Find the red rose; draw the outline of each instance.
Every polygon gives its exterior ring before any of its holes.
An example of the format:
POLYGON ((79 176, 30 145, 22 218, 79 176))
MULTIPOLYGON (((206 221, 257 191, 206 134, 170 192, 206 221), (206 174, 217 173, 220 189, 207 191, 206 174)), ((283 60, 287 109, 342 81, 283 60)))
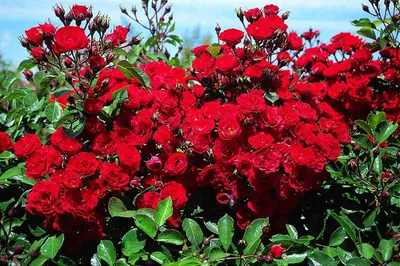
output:
POLYGON ((91 69, 92 67, 93 71, 98 71, 104 68, 106 64, 106 63, 105 59, 101 56, 100 55, 97 55, 90 57, 89 61, 90 67, 91 69))
POLYGON ((171 197, 173 204, 174 209, 183 209, 185 206, 188 199, 186 196, 186 189, 181 184, 177 183, 174 181, 165 184, 164 188, 160 190, 161 199, 165 199, 169 197, 171 197))
POLYGON ((317 159, 314 150, 311 148, 304 148, 302 145, 298 144, 292 144, 290 147, 290 155, 292 159, 295 163, 299 165, 303 165, 309 167, 313 167, 317 159))
POLYGON ((64 186, 71 189, 80 188, 82 185, 82 183, 80 175, 72 170, 67 169, 63 171, 62 171, 60 175, 61 175, 61 179, 64 186))
POLYGON ((139 152, 136 148, 131 145, 127 143, 121 143, 118 148, 116 152, 119 158, 120 162, 120 164, 124 166, 128 166, 130 170, 134 172, 138 170, 140 165, 141 160, 141 156, 139 152))
POLYGON ((86 99, 84 103, 84 109, 86 113, 91 114, 99 114, 102 109, 105 103, 102 99, 94 98, 88 98, 90 99, 86 99))
POLYGON ((227 75, 231 74, 234 69, 239 66, 239 62, 236 56, 228 55, 223 55, 219 57, 218 57, 215 64, 215 69, 220 72, 226 75, 227 75))
POLYGON ((258 132, 253 136, 249 137, 248 141, 252 148, 256 150, 267 148, 271 146, 273 144, 274 138, 270 135, 263 132, 258 132))
POLYGON ((46 54, 45 55, 45 51, 42 47, 38 46, 40 47, 33 48, 30 53, 33 58, 38 60, 42 60, 44 59, 46 54))
POLYGON ((244 15, 246 18, 248 22, 252 22, 258 19, 261 15, 262 14, 260 9, 258 8, 252 8, 254 9, 250 9, 246 11, 244 11, 244 15))
POLYGON ((255 152, 253 155, 253 157, 252 161, 255 167, 262 171, 266 174, 277 172, 279 170, 280 164, 282 157, 280 152, 275 150, 271 150, 266 149, 255 152))
POLYGON ((26 209, 30 214, 42 216, 54 214, 54 210, 53 208, 56 202, 59 198, 59 193, 60 189, 59 184, 48 180, 42 180, 35 184, 32 190, 28 195, 26 209))
POLYGON ((220 121, 218 125, 218 133, 221 139, 226 140, 230 140, 240 135, 241 131, 241 127, 236 118, 231 117, 227 117, 220 121))
POLYGON ((258 113, 259 113, 265 110, 267 106, 265 102, 265 100, 263 96, 264 92, 260 90, 253 90, 253 91, 247 94, 242 94, 238 97, 237 102, 239 106, 240 110, 243 114, 258 113))
POLYGON ((274 258, 279 258, 281 257, 284 250, 281 246, 280 244, 276 244, 276 245, 271 246, 270 251, 269 251, 274 258))
POLYGON ((279 13, 279 7, 275 5, 271 4, 264 6, 264 8, 263 8, 266 15, 275 15, 279 13))
MULTIPOLYGON (((28 156, 41 147, 41 143, 39 138, 37 135, 33 134, 27 134, 19 139, 15 144, 14 146, 14 150, 15 154, 18 158, 22 158, 28 156)), ((1 140, 0 143, 2 142, 1 140)))
POLYGON ((95 116, 91 116, 86 122, 84 131, 83 132, 84 137, 87 139, 91 139, 103 132, 105 132, 105 127, 103 123, 96 117, 95 116))
POLYGON ((205 135, 209 134, 214 128, 215 127, 215 123, 214 120, 210 119, 196 119, 192 124, 192 132, 196 134, 205 135))
POLYGON ((222 41, 223 41, 229 46, 234 46, 240 43, 244 36, 244 32, 237 29, 232 29, 234 28, 225 30, 219 34, 218 38, 222 41))
POLYGON ((0 153, 1 153, 12 148, 13 146, 13 144, 9 136, 4 132, 0 132, 0 153))
POLYGON ((55 168, 61 166, 63 160, 60 152, 53 148, 52 146, 46 145, 37 150, 33 153, 30 156, 26 161, 26 169, 27 167, 26 173, 27 177, 35 180, 40 178, 47 174, 51 174, 55 168))
POLYGON ((121 167, 114 163, 110 163, 108 162, 103 164, 103 166, 100 171, 100 178, 105 181, 106 185, 107 183, 107 188, 111 191, 119 191, 123 188, 129 184, 129 180, 130 180, 129 176, 125 173, 123 171, 121 167))
POLYGON ((76 4, 72 6, 71 10, 73 15, 75 19, 82 21, 83 20, 87 17, 88 11, 88 7, 87 7, 83 5, 76 5, 76 4))
POLYGON ((97 171, 98 167, 98 162, 95 155, 92 153, 85 152, 81 152, 71 157, 68 162, 66 168, 71 170, 78 174, 81 178, 85 178, 90 176, 92 175, 97 171))
POLYGON ((247 33, 253 38, 257 41, 263 41, 263 40, 271 38, 273 34, 273 30, 272 29, 269 25, 264 19, 260 19, 248 25, 247 29, 247 33))
POLYGON ((112 42, 112 47, 116 47, 125 42, 127 37, 128 32, 129 32, 128 28, 123 27, 121 26, 117 26, 114 31, 114 32, 107 35, 106 36, 106 40, 108 40, 112 42))
POLYGON ((339 156, 341 155, 341 150, 339 141, 334 137, 330 134, 321 133, 317 136, 318 138, 317 144, 323 149, 323 150, 327 158, 332 161, 337 161, 339 156))
POLYGON ((301 50, 303 47, 303 43, 301 37, 300 37, 294 32, 290 32, 288 36, 288 45, 291 50, 301 50))
POLYGON ((25 31, 27 41, 32 44, 36 46, 38 46, 42 43, 43 39, 43 31, 41 27, 39 26, 37 26, 25 31))
POLYGON ((89 45, 89 40, 86 35, 84 30, 82 28, 75 26, 64 26, 66 27, 59 28, 56 32, 54 36, 55 43, 54 44, 54 49, 56 53, 63 53, 68 51, 84 49, 89 45))
POLYGON ((179 152, 175 152, 177 153, 170 154, 166 162, 165 167, 165 171, 171 175, 176 175, 183 174, 186 170, 188 166, 188 158, 186 154, 179 152))
POLYGON ((87 186, 88 190, 95 196, 98 198, 103 198, 106 194, 107 189, 106 184, 102 179, 97 178, 90 181, 87 186))
POLYGON ((55 31, 55 26, 50 23, 46 23, 42 24, 39 24, 40 29, 42 30, 44 34, 51 35, 53 35, 55 31))
POLYGON ((93 141, 92 146, 93 152, 97 155, 104 157, 115 153, 117 149, 117 142, 116 140, 117 136, 115 132, 111 132, 107 133, 108 132, 103 132, 99 134, 98 134, 93 141))
POLYGON ((141 195, 136 199, 135 206, 138 209, 147 208, 156 209, 161 199, 160 196, 160 194, 156 192, 147 192, 141 195))
POLYGON ((50 137, 50 141, 52 145, 60 150, 64 153, 71 155, 76 153, 82 148, 82 144, 80 140, 68 137, 64 134, 62 126, 56 130, 56 132, 50 137))
POLYGON ((203 71, 212 68, 215 62, 215 60, 212 56, 207 53, 204 53, 202 54, 194 60, 192 64, 193 68, 199 71, 203 71))

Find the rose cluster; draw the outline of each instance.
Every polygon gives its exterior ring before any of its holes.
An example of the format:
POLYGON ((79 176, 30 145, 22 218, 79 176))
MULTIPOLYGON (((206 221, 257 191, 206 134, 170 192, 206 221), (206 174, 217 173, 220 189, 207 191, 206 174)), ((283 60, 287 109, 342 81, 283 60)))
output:
POLYGON ((339 33, 332 38, 330 43, 306 49, 303 54, 296 59, 293 66, 295 70, 300 70, 306 77, 294 86, 294 90, 305 98, 311 98, 329 103, 338 112, 344 115, 347 120, 364 119, 371 110, 380 110, 385 112, 389 120, 396 122, 400 120, 399 73, 399 56, 394 48, 387 47, 379 51, 379 56, 373 56, 374 50, 370 48, 371 44, 367 43, 360 38, 349 33, 339 33))
MULTIPOLYGON (((334 37, 330 43, 306 49, 304 41, 310 42, 320 33, 311 31, 300 35, 289 31, 285 21, 290 13, 281 13, 276 5, 268 5, 261 9, 238 10, 238 16, 246 30, 216 28, 219 44, 201 46, 191 50, 196 57, 189 69, 173 68, 163 61, 131 65, 148 75, 151 84, 147 87, 140 79, 128 77, 113 63, 112 49, 121 46, 126 40, 127 28, 118 27, 99 42, 89 42, 79 23, 89 15, 72 11, 72 18, 78 18, 76 29, 69 25, 47 32, 39 26, 34 28, 42 37, 35 39, 26 31, 29 48, 47 43, 46 57, 53 52, 66 67, 79 63, 79 71, 70 72, 71 87, 77 88, 65 97, 52 97, 70 110, 82 108, 85 124, 82 133, 71 139, 64 128, 59 127, 44 146, 34 134, 26 135, 14 144, 15 155, 26 160, 27 176, 38 181, 28 196, 27 210, 32 214, 42 217, 48 230, 57 230, 86 239, 98 239, 104 235, 105 207, 110 196, 132 191, 137 194, 135 201, 136 208, 156 208, 161 200, 171 197, 175 214, 168 220, 168 225, 178 227, 189 196, 201 188, 212 190, 215 204, 234 209, 237 225, 243 229, 257 217, 273 217, 278 225, 292 209, 302 194, 320 186, 329 175, 325 169, 327 162, 336 161, 341 152, 341 146, 351 143, 348 120, 363 116, 372 109, 384 109, 395 121, 398 114, 398 94, 393 86, 382 92, 375 91, 374 84, 383 80, 396 87, 399 77, 396 56, 391 48, 380 51, 385 60, 373 59, 372 54, 364 41, 350 34, 342 33, 334 37), (84 59, 77 62, 70 62, 70 51, 84 49, 84 59), (115 94, 126 94, 126 99, 121 103, 115 103, 115 94), (110 105, 117 111, 110 113, 105 111, 110 105)), ((95 19, 89 31, 95 28, 101 31, 104 20, 95 19)), ((3 150, 12 148, 12 142, 0 146, 3 150)), ((42 60, 31 53, 38 60, 42 60)))

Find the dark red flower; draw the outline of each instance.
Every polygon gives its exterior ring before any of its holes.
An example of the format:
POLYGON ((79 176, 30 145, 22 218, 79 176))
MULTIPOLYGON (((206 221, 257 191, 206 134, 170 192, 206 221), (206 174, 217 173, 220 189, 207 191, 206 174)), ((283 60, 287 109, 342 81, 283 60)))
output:
POLYGON ((244 36, 244 33, 241 31, 237 29, 231 28, 233 29, 229 29, 225 30, 219 34, 218 38, 222 41, 223 41, 229 46, 234 46, 240 43, 244 36))
POLYGON ((56 53, 63 53, 69 51, 78 50, 86 48, 89 44, 89 40, 86 35, 84 30, 82 28, 75 26, 64 26, 66 27, 59 28, 54 35, 54 49, 56 53))
MULTIPOLYGON (((19 139, 15 144, 14 147, 14 152, 15 154, 18 158, 22 158, 28 156, 41 147, 41 143, 39 138, 37 135, 33 134, 27 134, 19 139)), ((4 143, 1 140, 0 143, 4 143)))
POLYGON ((186 154, 179 152, 175 152, 177 153, 170 154, 166 162, 165 167, 165 171, 171 175, 176 175, 183 174, 186 170, 188 166, 188 158, 186 154))
POLYGON ((186 196, 186 191, 184 187, 180 184, 173 181, 165 184, 164 188, 160 190, 161 199, 165 199, 169 197, 171 197, 173 204, 174 209, 183 209, 185 206, 188 199, 186 196))
POLYGON ((0 132, 0 153, 1 153, 12 148, 13 146, 13 144, 9 136, 4 132, 0 132))

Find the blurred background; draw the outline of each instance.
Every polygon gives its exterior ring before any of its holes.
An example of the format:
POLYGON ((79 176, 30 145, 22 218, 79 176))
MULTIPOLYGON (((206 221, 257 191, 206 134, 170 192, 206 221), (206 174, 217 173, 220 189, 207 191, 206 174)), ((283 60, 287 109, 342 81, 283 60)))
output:
MULTIPOLYGON (((350 21, 366 16, 361 7, 361 1, 353 0, 274 0, 270 1, 260 0, 169 0, 176 25, 175 34, 184 38, 184 47, 188 49, 205 42, 207 43, 217 41, 214 29, 218 22, 222 30, 234 27, 242 29, 241 23, 236 16, 235 9, 240 7, 244 10, 255 7, 262 7, 267 4, 274 4, 279 6, 283 12, 288 10, 292 13, 286 22, 291 30, 301 33, 311 28, 321 30, 320 38, 322 42, 327 41, 334 35, 340 32, 355 32, 356 28, 351 25, 350 21)), ((59 3, 66 9, 74 4, 93 6, 93 15, 99 12, 111 16, 111 26, 126 25, 130 22, 120 11, 119 4, 129 10, 136 4, 140 10, 141 0, 103 0, 99 1, 91 0, 84 1, 72 0, 55 1, 51 0, 0 0, 0 54, 2 58, 13 66, 18 66, 19 62, 27 58, 28 54, 24 48, 19 44, 18 37, 24 35, 25 30, 49 20, 56 26, 60 24, 53 12, 52 6, 59 3)), ((140 33, 142 29, 133 24, 131 28, 131 34, 140 33)), ((138 12, 139 19, 144 13, 138 12)))

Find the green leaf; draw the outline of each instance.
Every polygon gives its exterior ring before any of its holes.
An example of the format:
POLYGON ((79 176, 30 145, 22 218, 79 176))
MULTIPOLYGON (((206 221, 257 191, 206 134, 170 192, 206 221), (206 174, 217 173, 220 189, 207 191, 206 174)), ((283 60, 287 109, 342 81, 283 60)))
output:
POLYGON ((387 261, 391 259, 393 254, 393 250, 394 246, 396 243, 394 239, 386 240, 387 239, 382 239, 380 242, 378 249, 381 254, 384 261, 387 261))
POLYGON ((274 103, 279 100, 279 97, 277 93, 273 92, 266 92, 264 98, 265 96, 265 100, 266 98, 269 102, 274 103))
POLYGON ((308 256, 309 262, 310 262, 309 265, 312 266, 335 266, 337 265, 335 261, 335 260, 325 253, 317 250, 316 250, 308 256))
POLYGON ((346 265, 346 262, 350 259, 352 258, 352 254, 349 252, 339 247, 337 247, 338 255, 338 256, 342 263, 346 265))
POLYGON ((386 114, 383 112, 380 112, 376 113, 370 113, 367 118, 369 126, 374 130, 376 129, 378 125, 386 119, 386 114))
POLYGON ((360 35, 364 37, 370 38, 371 39, 376 40, 376 36, 375 31, 371 28, 367 26, 366 26, 364 27, 363 27, 359 30, 356 32, 360 35))
POLYGON ((371 245, 367 243, 362 243, 361 246, 361 252, 360 252, 362 256, 368 259, 371 259, 373 257, 375 250, 375 248, 371 245))
POLYGON ((22 172, 21 168, 17 167, 13 167, 15 168, 11 168, 6 171, 0 176, 0 180, 6 180, 18 175, 21 175, 22 173, 22 172))
POLYGON ((101 266, 101 261, 97 253, 93 255, 90 261, 90 265, 93 266, 101 266))
POLYGON ((292 238, 297 239, 298 239, 298 234, 297 230, 293 225, 287 224, 286 227, 289 234, 292 238))
POLYGON ((110 199, 108 203, 108 209, 111 217, 118 217, 131 218, 135 217, 136 213, 135 211, 128 211, 124 204, 119 198, 114 197, 110 198, 110 199))
POLYGON ((221 47, 217 44, 213 45, 215 44, 208 46, 206 49, 209 54, 213 57, 215 57, 220 53, 221 49, 221 47))
POLYGON ((303 262, 307 256, 307 253, 301 253, 299 254, 291 254, 286 256, 286 259, 289 264, 297 264, 303 262))
POLYGON ((48 238, 44 237, 40 239, 35 241, 31 246, 29 250, 29 252, 31 252, 35 250, 38 250, 40 246, 42 246, 45 241, 48 238))
POLYGON ((328 210, 328 213, 343 227, 347 234, 354 243, 356 243, 356 230, 355 226, 350 220, 347 216, 342 215, 342 216, 337 215, 337 214, 330 210, 328 210))
POLYGON ((337 248, 335 247, 324 247, 322 250, 323 252, 327 254, 331 257, 333 258, 337 257, 337 248))
POLYGON ((114 265, 114 264, 116 260, 116 251, 114 246, 112 242, 108 240, 101 240, 99 246, 98 244, 97 249, 98 257, 103 260, 109 265, 114 265))
POLYGON ((38 257, 29 264, 29 266, 40 266, 45 264, 48 259, 48 258, 43 255, 40 254, 39 257, 38 257))
POLYGON ((183 229, 185 232, 188 239, 193 245, 197 245, 198 246, 202 243, 204 236, 202 231, 201 228, 197 222, 189 218, 185 218, 182 224, 183 229))
POLYGON ((172 216, 173 212, 172 201, 171 197, 169 197, 159 202, 155 214, 155 220, 157 225, 160 226, 164 225, 168 218, 172 216))
POLYGON ((143 261, 145 261, 149 258, 148 257, 145 251, 140 251, 139 253, 135 253, 130 255, 128 259, 129 264, 133 265, 137 265, 136 263, 141 257, 143 261))
POLYGON ((58 237, 54 236, 48 238, 42 246, 41 245, 40 253, 46 257, 52 259, 56 256, 58 251, 59 251, 63 244, 64 240, 64 234, 62 234, 58 237))
POLYGON ((263 227, 268 226, 269 222, 269 218, 260 218, 255 220, 246 228, 243 239, 244 239, 247 245, 244 251, 244 254, 247 255, 254 254, 258 245, 259 245, 260 240, 263 233, 263 227))
POLYGON ((373 164, 373 170, 374 170, 376 174, 381 175, 382 173, 383 168, 382 159, 380 155, 376 157, 373 164))
POLYGON ((379 124, 374 135, 374 137, 378 144, 382 143, 383 142, 391 136, 396 130, 398 126, 397 124, 395 125, 386 121, 384 121, 379 124))
POLYGON ((372 130, 370 126, 364 121, 360 120, 356 120, 353 122, 367 133, 372 135, 372 130))
POLYGON ((23 60, 19 65, 17 69, 18 72, 21 72, 23 70, 29 70, 37 65, 30 60, 23 60))
POLYGON ((375 221, 376 216, 377 212, 377 209, 374 209, 363 222, 364 227, 367 228, 371 226, 372 226, 375 221))
POLYGON ((5 95, 1 100, 0 102, 4 102, 13 100, 17 100, 25 97, 27 94, 26 92, 21 90, 22 91, 14 91, 10 93, 5 95))
POLYGON ((369 266, 371 265, 366 259, 357 257, 355 257, 351 258, 351 259, 347 261, 345 265, 348 266, 369 266))
POLYGON ((215 234, 219 234, 218 229, 218 225, 215 223, 208 221, 209 222, 204 222, 204 224, 208 230, 215 234))
POLYGON ((351 21, 352 25, 356 26, 357 27, 366 27, 366 26, 374 28, 376 27, 374 23, 371 22, 369 18, 362 18, 360 19, 351 21))
POLYGON ((226 214, 218 221, 218 230, 221 243, 225 251, 229 251, 228 250, 231 244, 234 233, 234 223, 233 218, 232 218, 226 214))
POLYGON ((160 264, 163 264, 164 260, 166 260, 166 254, 165 256, 162 252, 156 251, 157 252, 153 252, 150 256, 151 259, 156 262, 160 264))
POLYGON ((221 259, 229 256, 229 254, 225 253, 221 248, 217 247, 213 247, 210 251, 210 253, 209 257, 210 261, 214 261, 219 260, 221 259))
POLYGON ((148 89, 150 88, 150 79, 148 75, 143 71, 141 69, 135 68, 132 64, 125 60, 121 61, 116 65, 119 70, 129 79, 131 79, 136 78, 142 85, 148 89))
POLYGON ((10 200, 4 202, 0 202, 0 210, 3 212, 5 212, 9 205, 15 201, 12 197, 10 200))
POLYGON ((45 115, 47 119, 51 122, 55 122, 59 120, 61 118, 63 110, 60 104, 55 101, 52 102, 46 106, 45 111, 45 115))
POLYGON ((332 246, 337 246, 343 243, 346 238, 347 235, 345 229, 343 227, 339 227, 331 236, 329 241, 329 245, 332 246))
POLYGON ((125 234, 122 239, 122 252, 125 256, 129 257, 131 254, 136 253, 143 249, 144 248, 146 244, 146 240, 139 240, 138 237, 138 230, 139 229, 135 228, 125 234))
POLYGON ((129 266, 129 264, 127 263, 125 258, 120 258, 122 259, 118 259, 115 264, 117 266, 129 266))
POLYGON ((135 218, 135 223, 137 227, 138 227, 144 232, 152 238, 153 238, 156 236, 157 232, 157 226, 154 221, 153 219, 146 215, 142 214, 137 214, 135 218))
POLYGON ((157 241, 175 245, 183 245, 184 241, 184 237, 179 231, 171 229, 167 229, 160 233, 157 238, 157 241))

